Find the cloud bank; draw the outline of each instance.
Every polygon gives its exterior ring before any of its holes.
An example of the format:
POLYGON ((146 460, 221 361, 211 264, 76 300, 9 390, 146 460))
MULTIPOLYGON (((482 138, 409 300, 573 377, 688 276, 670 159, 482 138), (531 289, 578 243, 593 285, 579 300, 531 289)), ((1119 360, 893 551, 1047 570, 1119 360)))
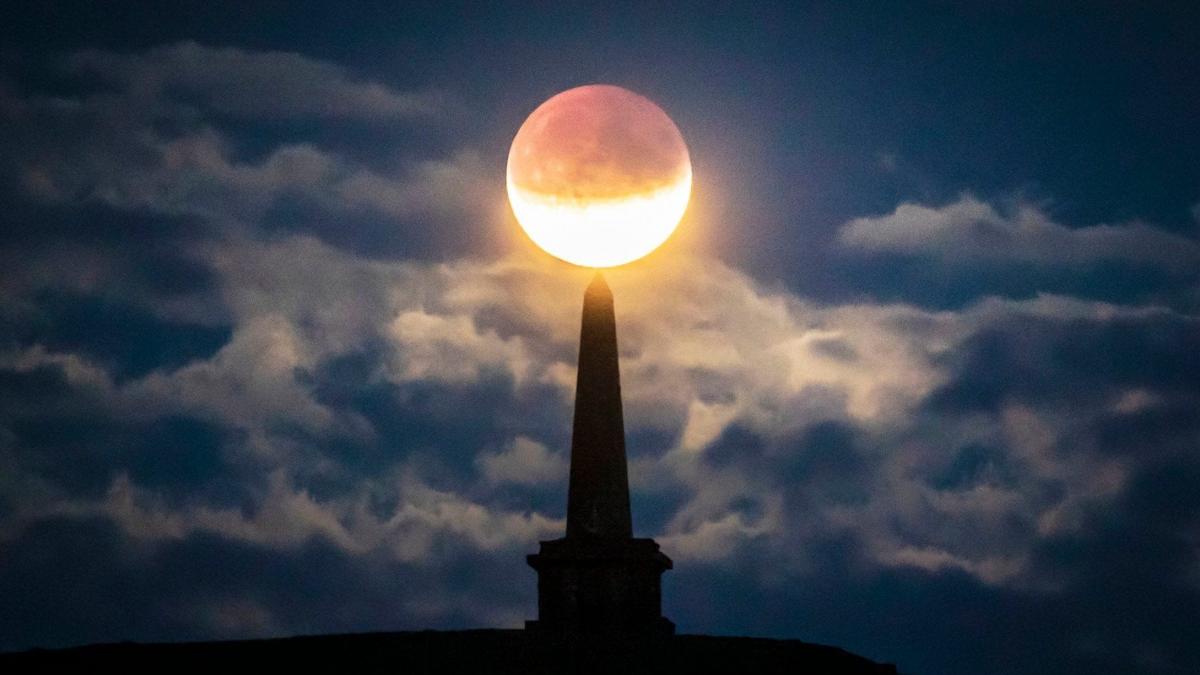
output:
MULTIPOLYGON (((335 119, 426 128, 430 102, 306 56, 182 43, 135 54, 80 52, 66 60, 76 72, 98 75, 99 89, 68 96, 0 90, 0 116, 27 134, 4 139, 0 173, 15 225, 4 237, 0 348, 0 577, 2 649, 124 639, 184 639, 423 627, 516 626, 533 615, 534 579, 522 556, 562 529, 580 299, 589 275, 516 250, 487 249, 488 232, 504 227, 501 170, 471 143, 414 151, 392 163, 294 130, 251 152, 244 125, 335 119)), ((636 530, 659 540, 678 564, 666 582, 666 610, 687 631, 787 636, 834 643, 925 672, 951 672, 964 660, 981 672, 1130 671, 1192 658, 1200 583, 1199 458, 1200 319, 1184 302, 1083 297, 1066 292, 1007 294, 987 288, 949 309, 932 306, 902 284, 885 298, 859 292, 853 301, 811 297, 692 250, 607 274, 616 297, 636 530)), ((967 196, 941 207, 902 202, 891 215, 853 219, 838 231, 842 247, 864 257, 916 257, 937 270, 1037 267, 1073 276, 1106 261, 1148 267, 1174 280, 1172 300, 1188 294, 1196 240, 1142 223, 1069 228, 1030 205, 1010 210, 967 196)))

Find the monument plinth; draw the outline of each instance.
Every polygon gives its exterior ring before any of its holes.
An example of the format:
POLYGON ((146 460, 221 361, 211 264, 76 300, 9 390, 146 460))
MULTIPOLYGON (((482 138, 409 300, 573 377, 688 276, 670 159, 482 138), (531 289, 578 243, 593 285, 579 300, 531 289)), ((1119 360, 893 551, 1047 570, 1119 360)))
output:
POLYGON ((562 539, 540 542, 540 551, 527 557, 528 564, 538 573, 538 620, 527 622, 527 629, 570 635, 622 634, 635 637, 673 634, 674 624, 661 615, 661 574, 673 565, 651 538, 633 538, 629 495, 613 295, 599 272, 587 289, 584 299, 572 439, 566 534, 562 539))

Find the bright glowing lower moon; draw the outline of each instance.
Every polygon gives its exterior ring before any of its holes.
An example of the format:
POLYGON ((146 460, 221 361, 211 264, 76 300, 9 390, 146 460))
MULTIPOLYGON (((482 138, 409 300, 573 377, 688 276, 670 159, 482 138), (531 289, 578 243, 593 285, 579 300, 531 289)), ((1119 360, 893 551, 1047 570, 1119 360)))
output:
POLYGON ((512 209, 524 231, 538 246, 560 259, 586 267, 613 267, 641 258, 662 244, 676 228, 685 211, 690 197, 692 176, 689 154, 677 127, 657 105, 636 93, 610 85, 590 85, 567 90, 547 100, 530 115, 515 136, 508 158, 507 189, 512 209))

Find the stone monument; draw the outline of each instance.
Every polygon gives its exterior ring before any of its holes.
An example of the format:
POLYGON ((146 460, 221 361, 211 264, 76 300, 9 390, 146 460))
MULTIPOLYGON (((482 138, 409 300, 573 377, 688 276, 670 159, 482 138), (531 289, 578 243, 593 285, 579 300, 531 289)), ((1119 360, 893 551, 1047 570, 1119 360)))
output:
POLYGON ((674 624, 661 615, 661 576, 673 563, 652 539, 633 537, 628 482, 613 296, 601 274, 597 273, 584 296, 571 451, 566 533, 563 538, 540 542, 540 552, 527 556, 528 564, 538 572, 538 620, 526 622, 528 630, 567 636, 603 636, 648 637, 674 634, 674 624))

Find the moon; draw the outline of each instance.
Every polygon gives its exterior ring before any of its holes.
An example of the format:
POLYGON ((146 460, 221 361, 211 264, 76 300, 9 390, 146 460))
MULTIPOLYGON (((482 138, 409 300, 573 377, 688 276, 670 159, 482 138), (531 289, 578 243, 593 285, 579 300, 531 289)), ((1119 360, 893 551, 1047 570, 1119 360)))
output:
POLYGON ((620 87, 596 84, 566 90, 545 101, 529 115, 514 137, 507 162, 507 191, 514 214, 524 231, 537 245, 555 257, 580 266, 599 268, 621 265, 643 257, 665 242, 676 228, 687 207, 692 187, 692 169, 688 150, 676 125, 661 108, 645 97, 620 87))

